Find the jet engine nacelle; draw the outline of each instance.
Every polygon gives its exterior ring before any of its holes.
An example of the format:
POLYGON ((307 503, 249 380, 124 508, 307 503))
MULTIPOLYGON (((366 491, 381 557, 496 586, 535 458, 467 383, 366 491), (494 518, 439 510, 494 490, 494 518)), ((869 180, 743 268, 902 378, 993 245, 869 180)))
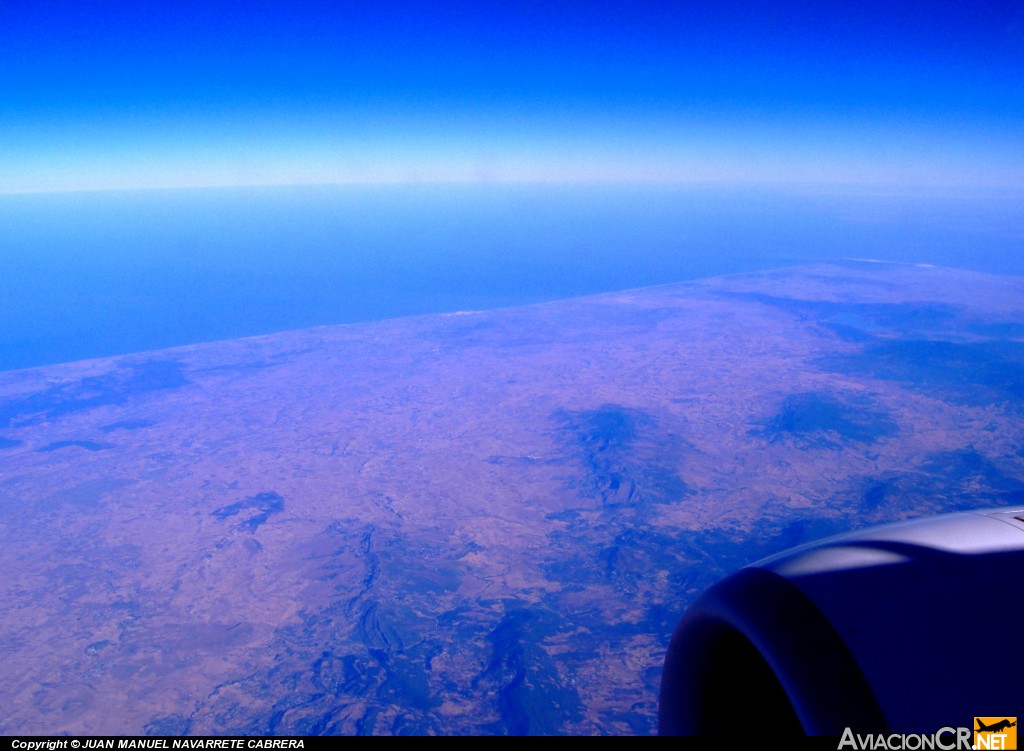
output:
POLYGON ((762 738, 788 734, 841 736, 847 726, 860 733, 934 733, 945 727, 973 727, 973 717, 1024 715, 1024 508, 953 514, 872 528, 810 544, 746 567, 708 590, 689 607, 673 635, 666 658, 660 696, 659 733, 688 735, 725 734, 762 738))

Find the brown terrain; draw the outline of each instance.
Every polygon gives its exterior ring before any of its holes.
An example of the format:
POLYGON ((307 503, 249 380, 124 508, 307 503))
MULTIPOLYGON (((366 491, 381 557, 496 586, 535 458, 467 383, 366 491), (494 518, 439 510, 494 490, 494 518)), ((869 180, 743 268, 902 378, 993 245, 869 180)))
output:
POLYGON ((716 579, 755 559, 808 540, 872 523, 1024 500, 1024 279, 933 268, 863 263, 781 270, 494 311, 457 313, 307 330, 0 374, 0 659, 0 733, 233 733, 651 733, 655 727, 660 667, 671 631, 688 601, 716 579))

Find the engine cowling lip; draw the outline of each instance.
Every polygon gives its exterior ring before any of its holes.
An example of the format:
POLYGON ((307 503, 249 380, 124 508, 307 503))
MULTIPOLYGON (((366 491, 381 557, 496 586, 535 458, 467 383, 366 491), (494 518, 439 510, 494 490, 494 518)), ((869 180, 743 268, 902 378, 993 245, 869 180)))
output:
MULTIPOLYGON (((659 700, 659 735, 685 735, 702 733, 702 722, 688 715, 696 705, 689 693, 701 676, 690 675, 688 663, 707 645, 701 643, 716 628, 733 630, 750 642, 776 675, 807 735, 840 736, 847 726, 862 732, 888 733, 888 723, 852 653, 817 606, 785 578, 763 568, 745 568, 713 586, 690 606, 674 633, 667 653, 659 700)), ((736 707, 741 715, 744 707, 736 707)))

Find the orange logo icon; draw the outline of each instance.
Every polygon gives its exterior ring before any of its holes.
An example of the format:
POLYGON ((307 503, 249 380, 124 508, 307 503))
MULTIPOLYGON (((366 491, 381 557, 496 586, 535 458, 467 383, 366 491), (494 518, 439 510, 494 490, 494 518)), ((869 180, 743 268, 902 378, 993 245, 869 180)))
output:
POLYGON ((1017 749, 1017 717, 974 717, 974 739, 973 748, 977 750, 997 749, 1001 751, 1012 751, 1017 749))

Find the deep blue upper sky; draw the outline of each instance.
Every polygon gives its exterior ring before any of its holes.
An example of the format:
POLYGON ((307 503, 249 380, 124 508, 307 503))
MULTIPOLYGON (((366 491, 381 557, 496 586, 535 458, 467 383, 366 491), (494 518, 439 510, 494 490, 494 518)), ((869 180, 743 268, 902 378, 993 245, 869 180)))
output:
POLYGON ((874 183, 922 186, 1024 186, 1024 11, 1022 2, 910 3, 730 2, 405 2, 87 3, 5 0, 0 6, 0 192, 168 186, 425 180, 636 179, 874 183))

